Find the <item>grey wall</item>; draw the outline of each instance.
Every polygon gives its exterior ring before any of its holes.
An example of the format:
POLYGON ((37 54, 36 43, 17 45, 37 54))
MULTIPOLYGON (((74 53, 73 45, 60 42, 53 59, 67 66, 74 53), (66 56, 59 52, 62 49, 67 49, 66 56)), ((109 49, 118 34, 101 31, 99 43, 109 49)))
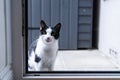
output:
POLYGON ((38 38, 39 34, 40 30, 39 32, 40 20, 44 20, 48 26, 54 27, 56 24, 60 22, 62 25, 62 27, 60 33, 60 40, 59 38, 60 45, 59 43, 60 49, 77 49, 77 32, 78 24, 77 26, 78 22, 78 0, 28 0, 28 47, 31 43, 32 42, 37 38, 38 38))
POLYGON ((60 34, 59 44, 59 48, 62 49, 70 50, 72 49, 76 49, 76 50, 80 48, 92 48, 92 38, 93 32, 92 34, 93 26, 93 0, 48 0, 28 0, 28 46, 30 46, 30 45, 34 40, 38 38, 39 34, 39 24, 41 19, 45 20, 45 21, 48 25, 49 26, 53 26, 59 22, 61 22, 62 26, 60 34))

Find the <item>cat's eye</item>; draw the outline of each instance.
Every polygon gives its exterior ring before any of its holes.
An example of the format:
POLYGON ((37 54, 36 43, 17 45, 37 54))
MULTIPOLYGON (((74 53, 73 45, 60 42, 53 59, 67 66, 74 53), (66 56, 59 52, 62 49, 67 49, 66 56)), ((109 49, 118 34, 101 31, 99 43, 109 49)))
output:
POLYGON ((42 34, 46 34, 46 31, 41 31, 42 34))
POLYGON ((54 36, 55 36, 55 32, 52 32, 51 35, 54 36))

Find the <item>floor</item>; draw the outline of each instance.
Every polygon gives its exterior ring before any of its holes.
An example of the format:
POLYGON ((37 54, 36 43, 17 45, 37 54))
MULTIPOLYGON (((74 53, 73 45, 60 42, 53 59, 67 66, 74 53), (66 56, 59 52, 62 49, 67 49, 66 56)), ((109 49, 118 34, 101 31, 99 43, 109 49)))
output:
POLYGON ((112 71, 116 70, 120 70, 110 59, 111 58, 109 58, 101 53, 100 51, 96 50, 78 50, 76 51, 59 51, 59 53, 58 53, 54 68, 55 71, 110 71, 108 70, 112 71))

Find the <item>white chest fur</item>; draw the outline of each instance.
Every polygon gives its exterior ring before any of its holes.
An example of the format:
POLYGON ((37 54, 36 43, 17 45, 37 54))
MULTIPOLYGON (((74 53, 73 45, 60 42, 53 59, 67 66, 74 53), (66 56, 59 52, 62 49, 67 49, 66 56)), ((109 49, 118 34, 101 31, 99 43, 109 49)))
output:
MULTIPOLYGON (((40 68, 40 70, 43 70, 43 68, 47 67, 50 71, 53 67, 55 59, 57 55, 58 49, 58 40, 54 40, 54 42, 50 44, 45 44, 43 40, 42 41, 42 36, 40 36, 38 40, 37 47, 36 45, 35 55, 36 53, 38 57, 39 56, 41 59, 40 63, 37 64, 37 68, 41 67, 40 68)), ((38 68, 38 70, 39 70, 39 69, 38 68)))
POLYGON ((44 55, 52 55, 50 56, 55 55, 56 55, 56 53, 58 50, 58 40, 53 40, 55 41, 51 44, 45 44, 42 39, 42 36, 40 36, 38 40, 37 46, 36 47, 35 54, 36 54, 40 57, 42 57, 44 55))

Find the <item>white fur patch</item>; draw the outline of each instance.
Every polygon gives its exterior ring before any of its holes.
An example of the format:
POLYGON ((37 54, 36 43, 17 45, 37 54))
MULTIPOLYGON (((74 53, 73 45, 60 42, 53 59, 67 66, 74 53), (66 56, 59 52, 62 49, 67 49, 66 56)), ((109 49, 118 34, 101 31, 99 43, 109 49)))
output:
POLYGON ((46 30, 47 34, 51 34, 52 30, 53 29, 49 28, 46 30))

